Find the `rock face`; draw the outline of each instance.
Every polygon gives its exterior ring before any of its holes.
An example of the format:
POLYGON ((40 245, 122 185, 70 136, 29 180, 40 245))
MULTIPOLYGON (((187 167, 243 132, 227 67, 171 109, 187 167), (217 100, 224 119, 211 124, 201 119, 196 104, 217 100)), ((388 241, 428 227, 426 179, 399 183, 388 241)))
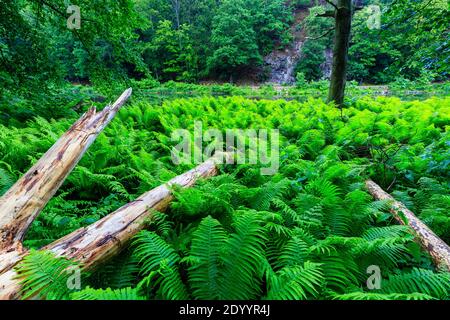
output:
POLYGON ((270 73, 268 81, 269 82, 280 84, 293 84, 295 80, 294 70, 297 62, 300 56, 303 41, 296 40, 291 47, 284 50, 278 50, 274 51, 265 57, 264 61, 270 68, 270 73))
POLYGON ((307 8, 297 9, 294 15, 294 22, 291 28, 291 33, 293 37, 293 41, 288 47, 283 50, 275 50, 265 57, 264 60, 265 64, 269 67, 270 71, 267 82, 279 84, 294 84, 296 75, 294 71, 297 63, 300 58, 302 47, 306 37, 306 32, 302 23, 309 13, 309 9, 307 8))
POLYGON ((322 73, 324 79, 330 79, 331 75, 332 65, 333 54, 333 50, 330 48, 326 48, 324 52, 325 60, 320 66, 322 73))
MULTIPOLYGON (((293 41, 288 47, 283 50, 275 50, 265 57, 264 58, 264 62, 270 71, 266 82, 278 84, 293 84, 296 80, 295 68, 298 62, 301 58, 301 53, 303 45, 306 40, 306 31, 302 23, 309 13, 309 8, 297 9, 294 15, 294 23, 291 28, 291 33, 293 36, 293 41)), ((325 61, 320 66, 322 73, 324 79, 330 79, 333 53, 332 48, 325 48, 324 53, 325 61)), ((325 5, 327 3, 323 0, 319 0, 319 4, 325 5)))

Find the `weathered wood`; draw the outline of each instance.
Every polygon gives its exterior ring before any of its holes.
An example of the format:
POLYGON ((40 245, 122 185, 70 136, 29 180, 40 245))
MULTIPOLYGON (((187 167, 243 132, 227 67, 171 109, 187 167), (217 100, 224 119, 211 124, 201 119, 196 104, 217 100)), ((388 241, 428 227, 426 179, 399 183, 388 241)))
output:
POLYGON ((434 262, 438 268, 442 268, 450 271, 450 247, 442 240, 427 226, 419 219, 415 216, 413 212, 406 208, 406 206, 400 202, 395 200, 392 196, 385 192, 381 187, 371 180, 366 180, 366 187, 370 194, 377 200, 389 200, 393 202, 390 206, 390 211, 394 217, 400 224, 407 225, 413 230, 422 247, 430 254, 434 262))
POLYGON ((112 106, 105 107, 102 111, 97 113, 95 108, 92 108, 79 119, 20 179, 0 198, 0 251, 15 250, 21 251, 18 247, 30 225, 58 189, 89 147, 99 134, 113 118, 121 107, 131 95, 132 89, 128 88, 112 106))
MULTIPOLYGON (((144 227, 146 223, 151 221, 154 211, 164 211, 168 206, 172 198, 171 186, 176 185, 186 188, 191 186, 200 178, 206 178, 217 174, 217 163, 224 163, 231 155, 227 153, 220 153, 209 159, 195 168, 144 194, 135 200, 125 205, 114 212, 87 227, 81 228, 45 247, 41 250, 50 250, 58 256, 62 256, 80 262, 84 269, 91 269, 120 252, 131 238, 144 227)), ((10 255, 11 261, 3 264, 7 266, 0 270, 0 299, 17 299, 20 291, 19 281, 13 279, 16 275, 13 268, 26 253, 10 255)), ((0 260, 7 258, 0 255, 0 260)))

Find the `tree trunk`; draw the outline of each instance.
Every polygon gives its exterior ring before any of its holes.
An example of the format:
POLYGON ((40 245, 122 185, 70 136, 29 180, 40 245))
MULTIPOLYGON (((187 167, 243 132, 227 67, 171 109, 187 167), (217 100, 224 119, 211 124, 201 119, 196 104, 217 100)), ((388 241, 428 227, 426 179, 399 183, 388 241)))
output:
POLYGON ((422 246, 431 256, 435 264, 438 268, 442 268, 450 272, 450 247, 442 240, 437 236, 420 220, 408 209, 402 203, 397 201, 390 195, 384 191, 374 182, 370 180, 366 180, 366 187, 371 195, 377 200, 389 200, 393 201, 390 210, 394 217, 400 224, 407 225, 412 228, 417 238, 422 246))
POLYGON ((348 58, 348 53, 351 29, 352 13, 352 0, 338 0, 337 7, 335 11, 335 34, 333 54, 332 72, 331 75, 328 97, 329 102, 334 101, 337 106, 341 107, 343 103, 345 89, 348 58))
MULTIPOLYGON (((81 262, 83 269, 91 269, 117 254, 127 245, 128 241, 152 219, 154 210, 165 211, 173 197, 170 190, 172 185, 178 185, 182 187, 190 187, 200 178, 206 178, 217 174, 217 160, 221 161, 223 157, 226 159, 232 155, 220 153, 209 159, 195 168, 171 180, 166 184, 158 187, 142 195, 135 200, 125 205, 114 212, 87 227, 81 228, 41 249, 51 251, 58 255, 81 262)), ((4 261, 4 267, 0 269, 0 299, 15 299, 19 297, 20 289, 19 281, 15 279, 16 274, 13 269, 26 253, 10 252, 8 253, 0 254, 0 260, 4 261)))
MULTIPOLYGON (((125 91, 112 106, 107 106, 100 112, 96 114, 96 109, 92 108, 79 119, 41 158, 38 162, 9 189, 0 199, 0 251, 15 250, 21 250, 20 245, 27 229, 58 189, 89 147, 99 134, 113 118, 119 109, 131 95, 132 88, 125 91)), ((0 270, 2 264, 0 260, 0 270)))

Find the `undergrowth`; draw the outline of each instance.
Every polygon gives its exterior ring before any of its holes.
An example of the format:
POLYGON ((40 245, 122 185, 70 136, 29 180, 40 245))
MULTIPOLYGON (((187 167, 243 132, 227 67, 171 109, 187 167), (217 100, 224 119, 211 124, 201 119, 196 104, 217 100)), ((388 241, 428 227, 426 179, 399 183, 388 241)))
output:
MULTIPOLYGON (((272 176, 261 176, 260 165, 227 165, 222 167, 219 175, 186 190, 175 190, 175 198, 168 212, 155 214, 155 222, 135 237, 126 251, 84 278, 80 290, 71 291, 56 281, 52 291, 40 291, 39 283, 51 275, 60 274, 60 282, 65 280, 63 271, 70 262, 34 250, 17 269, 25 278, 24 292, 29 296, 36 294, 52 299, 388 299, 449 299, 450 277, 448 273, 434 270, 430 257, 421 250, 407 227, 397 225, 388 211, 389 203, 373 200, 364 188, 364 179, 371 178, 409 208, 446 242, 450 242, 449 158, 450 98, 434 98, 423 101, 404 102, 396 98, 361 98, 349 103, 343 112, 312 97, 304 102, 277 100, 251 100, 241 97, 203 98, 170 100, 158 106, 140 100, 124 108, 98 138, 55 196, 33 224, 24 242, 28 247, 39 248, 82 226, 90 224, 138 196, 192 167, 188 164, 176 165, 171 161, 170 150, 179 142, 171 139, 171 133, 180 128, 194 130, 194 120, 202 121, 203 129, 216 128, 223 132, 228 128, 280 129, 280 169, 272 176), (378 266, 382 277, 380 289, 371 290, 367 286, 368 266, 378 266)), ((0 124, 0 195, 47 150, 75 119, 48 120, 38 117, 21 129, 0 124)))

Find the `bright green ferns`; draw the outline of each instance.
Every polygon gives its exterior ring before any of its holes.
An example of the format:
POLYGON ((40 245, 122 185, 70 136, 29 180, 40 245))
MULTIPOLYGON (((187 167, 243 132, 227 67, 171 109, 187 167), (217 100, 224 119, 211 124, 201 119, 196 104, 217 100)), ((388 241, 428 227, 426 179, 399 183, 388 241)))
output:
MULTIPOLYGON (((252 128, 278 128, 280 132, 280 170, 273 176, 260 175, 260 165, 228 165, 221 168, 219 175, 188 190, 173 189, 175 199, 167 213, 156 213, 153 223, 135 237, 126 252, 104 265, 82 281, 82 288, 76 292, 66 292, 56 281, 46 298, 107 299, 340 299, 450 299, 448 273, 435 271, 430 258, 419 248, 408 228, 397 225, 388 210, 389 202, 374 201, 364 189, 364 180, 370 177, 412 210, 444 240, 450 241, 448 165, 449 161, 450 98, 434 98, 423 101, 405 102, 395 98, 360 98, 349 104, 343 113, 315 98, 304 102, 277 100, 252 100, 242 97, 200 98, 178 99, 154 106, 142 101, 123 109, 92 146, 58 193, 32 225, 25 244, 34 247, 40 247, 82 226, 88 225, 148 190, 191 168, 189 164, 175 165, 170 158, 170 149, 179 142, 170 140, 173 131, 182 128, 193 130, 195 121, 202 121, 203 129, 252 128), (378 266, 381 273, 380 289, 370 290, 367 285, 369 266, 378 266)), ((25 171, 56 139, 72 121, 47 121, 39 118, 22 130, 0 126, 0 191, 5 192, 15 178, 25 171)), ((60 262, 29 260, 25 267, 26 293, 37 292, 50 273, 59 272, 66 266, 60 262)))

